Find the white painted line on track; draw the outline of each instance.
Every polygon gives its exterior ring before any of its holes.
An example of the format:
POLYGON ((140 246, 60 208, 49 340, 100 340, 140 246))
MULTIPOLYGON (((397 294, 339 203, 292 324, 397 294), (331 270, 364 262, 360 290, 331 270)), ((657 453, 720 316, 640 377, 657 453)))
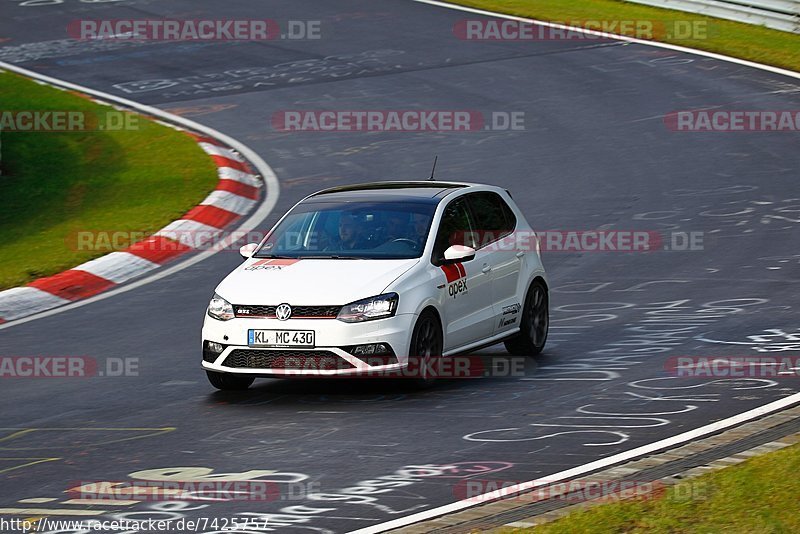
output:
POLYGON ((537 25, 573 31, 590 35, 672 50, 684 53, 703 56, 758 69, 794 78, 800 79, 800 73, 776 67, 720 54, 661 42, 640 39, 614 34, 554 23, 510 15, 433 0, 410 0, 414 2, 491 17, 531 23, 537 25))
POLYGON ((352 531, 348 534, 370 534, 384 532, 459 511, 505 497, 579 476, 642 456, 659 450, 673 447, 749 421, 773 412, 779 411, 800 402, 800 392, 779 400, 711 424, 614 455, 596 460, 579 466, 549 475, 542 479, 525 482, 428 510, 390 521, 352 531))

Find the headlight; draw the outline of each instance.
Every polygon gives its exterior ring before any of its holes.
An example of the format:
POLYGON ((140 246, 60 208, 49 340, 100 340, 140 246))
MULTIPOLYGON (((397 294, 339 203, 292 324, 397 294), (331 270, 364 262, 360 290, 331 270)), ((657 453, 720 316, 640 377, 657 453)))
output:
POLYGON ((399 298, 398 294, 394 293, 389 293, 358 301, 343 306, 337 317, 338 320, 348 323, 353 323, 385 318, 394 316, 397 309, 399 298))
POLYGON ((234 313, 232 305, 227 301, 215 293, 209 304, 207 312, 209 316, 217 320, 226 321, 234 318, 234 313))

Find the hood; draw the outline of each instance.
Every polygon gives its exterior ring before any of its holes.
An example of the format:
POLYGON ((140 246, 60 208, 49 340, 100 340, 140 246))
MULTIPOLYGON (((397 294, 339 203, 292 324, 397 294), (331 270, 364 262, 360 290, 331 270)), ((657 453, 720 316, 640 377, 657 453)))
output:
POLYGON ((419 262, 419 258, 402 260, 270 259, 249 258, 218 285, 216 292, 232 304, 251 305, 274 305, 285 303, 292 305, 342 305, 361 299, 381 294, 388 285, 419 262))

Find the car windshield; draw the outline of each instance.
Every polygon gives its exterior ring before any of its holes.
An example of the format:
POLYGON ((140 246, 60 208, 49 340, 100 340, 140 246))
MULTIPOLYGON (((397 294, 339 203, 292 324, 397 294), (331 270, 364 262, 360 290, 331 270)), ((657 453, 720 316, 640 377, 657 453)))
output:
POLYGON ((379 202, 312 202, 299 205, 292 210, 270 234, 254 256, 260 258, 376 259, 407 259, 420 257, 425 246, 436 204, 392 201, 379 202))

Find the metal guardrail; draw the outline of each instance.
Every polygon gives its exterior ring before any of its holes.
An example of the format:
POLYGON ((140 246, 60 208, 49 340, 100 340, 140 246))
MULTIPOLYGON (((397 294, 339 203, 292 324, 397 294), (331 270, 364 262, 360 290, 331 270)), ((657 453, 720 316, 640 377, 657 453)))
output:
POLYGON ((782 31, 800 34, 800 0, 626 0, 634 3, 694 13, 766 27, 782 31))

